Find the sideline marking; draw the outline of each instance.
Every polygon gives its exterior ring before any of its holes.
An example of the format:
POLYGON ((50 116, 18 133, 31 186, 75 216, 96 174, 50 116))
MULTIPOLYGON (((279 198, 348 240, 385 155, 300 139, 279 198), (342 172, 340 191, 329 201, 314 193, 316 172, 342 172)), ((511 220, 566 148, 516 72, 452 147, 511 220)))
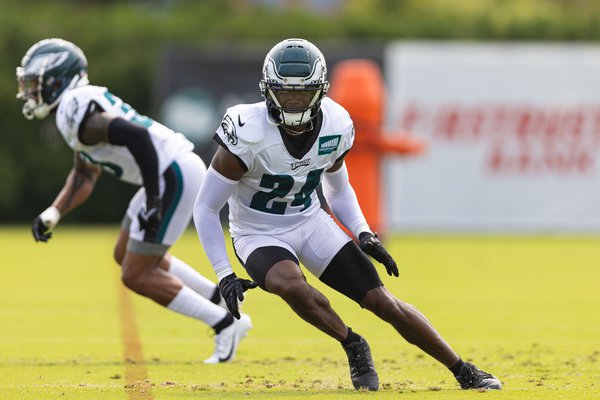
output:
POLYGON ((132 296, 130 292, 119 279, 118 281, 119 289, 119 307, 121 323, 121 333, 125 366, 125 389, 130 400, 153 400, 151 388, 151 384, 147 379, 148 375, 143 356, 142 347, 139 338, 136 321, 131 298, 132 296))

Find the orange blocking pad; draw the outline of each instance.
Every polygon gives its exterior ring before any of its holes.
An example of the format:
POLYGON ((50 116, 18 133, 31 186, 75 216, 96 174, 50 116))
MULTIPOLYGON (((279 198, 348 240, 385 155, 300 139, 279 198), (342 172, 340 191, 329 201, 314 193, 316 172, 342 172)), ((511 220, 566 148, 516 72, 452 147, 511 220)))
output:
POLYGON ((348 111, 354 122, 356 134, 353 149, 346 158, 346 163, 349 171, 351 182, 366 219, 372 230, 380 232, 385 230, 385 217, 380 207, 381 185, 381 155, 393 155, 404 156, 422 153, 425 149, 425 143, 407 133, 393 133, 384 132, 382 128, 385 99, 385 90, 382 75, 378 65, 371 60, 363 60, 355 59, 339 62, 332 73, 330 89, 328 95, 348 111))

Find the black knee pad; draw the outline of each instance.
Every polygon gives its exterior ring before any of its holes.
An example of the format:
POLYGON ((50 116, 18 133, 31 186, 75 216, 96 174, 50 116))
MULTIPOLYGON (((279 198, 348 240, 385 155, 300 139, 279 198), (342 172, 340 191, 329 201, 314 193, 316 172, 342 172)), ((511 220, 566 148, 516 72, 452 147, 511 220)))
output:
POLYGON ((374 288, 382 286, 383 284, 373 264, 369 258, 354 242, 350 241, 336 254, 319 278, 325 284, 355 301, 360 304, 360 303, 368 291, 374 288))
POLYGON ((255 249, 247 259, 245 264, 238 258, 246 270, 248 274, 262 289, 266 291, 265 280, 266 275, 272 266, 281 261, 286 260, 290 260, 298 264, 298 259, 288 250, 284 248, 276 246, 266 246, 255 249))

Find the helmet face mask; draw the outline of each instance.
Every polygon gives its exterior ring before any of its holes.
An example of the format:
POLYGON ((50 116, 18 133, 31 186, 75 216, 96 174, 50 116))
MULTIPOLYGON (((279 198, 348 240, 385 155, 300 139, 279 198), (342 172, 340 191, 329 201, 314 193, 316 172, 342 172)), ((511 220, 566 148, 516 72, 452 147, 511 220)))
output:
POLYGON ((261 93, 265 99, 270 117, 275 124, 292 129, 297 133, 302 133, 319 111, 321 101, 328 89, 329 84, 326 78, 327 69, 324 58, 318 48, 308 41, 301 39, 289 39, 281 42, 272 48, 266 57, 263 66, 263 78, 260 83, 261 93))
POLYGON ((322 97, 322 89, 306 90, 287 90, 267 89, 266 97, 272 102, 272 108, 276 108, 279 113, 279 117, 281 121, 281 125, 288 126, 298 126, 309 123, 316 115, 317 108, 316 105, 322 97))
POLYGON ((56 107, 63 93, 68 89, 87 84, 87 61, 82 51, 72 43, 61 39, 44 39, 31 47, 24 56, 20 66, 16 70, 16 76, 18 84, 18 92, 16 97, 24 102, 22 112, 27 119, 44 118, 56 107))

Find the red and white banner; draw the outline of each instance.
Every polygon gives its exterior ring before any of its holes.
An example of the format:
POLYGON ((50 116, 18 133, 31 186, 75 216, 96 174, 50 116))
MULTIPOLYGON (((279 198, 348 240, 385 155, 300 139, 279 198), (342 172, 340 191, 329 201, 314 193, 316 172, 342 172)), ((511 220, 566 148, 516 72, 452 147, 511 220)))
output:
POLYGON ((400 42, 390 45, 385 56, 385 77, 388 89, 387 127, 389 131, 408 131, 427 140, 429 146, 426 154, 414 158, 385 160, 384 172, 386 209, 390 228, 396 230, 555 231, 600 232, 600 46, 539 44, 414 43, 400 42))

